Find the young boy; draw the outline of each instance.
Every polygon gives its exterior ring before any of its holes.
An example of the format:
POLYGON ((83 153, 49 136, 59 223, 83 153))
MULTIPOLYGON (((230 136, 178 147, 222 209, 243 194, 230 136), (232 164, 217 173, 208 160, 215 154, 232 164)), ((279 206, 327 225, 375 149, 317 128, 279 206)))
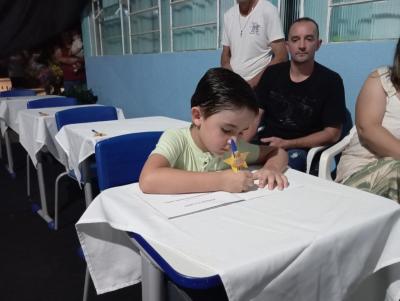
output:
POLYGON ((287 155, 285 151, 276 147, 253 145, 244 141, 241 136, 254 120, 258 112, 258 106, 252 89, 240 76, 229 70, 222 68, 214 68, 207 71, 198 84, 191 101, 192 124, 190 128, 174 130, 168 130, 162 135, 156 148, 149 157, 143 168, 139 182, 142 191, 146 193, 158 193, 167 194, 218 191, 238 192, 247 191, 254 186, 254 181, 258 179, 258 186, 263 187, 283 189, 289 184, 283 173, 287 165, 287 155), (247 163, 252 164, 265 164, 255 174, 245 169, 235 173, 224 160, 231 155, 229 143, 231 139, 237 140, 239 152, 248 152, 247 163))

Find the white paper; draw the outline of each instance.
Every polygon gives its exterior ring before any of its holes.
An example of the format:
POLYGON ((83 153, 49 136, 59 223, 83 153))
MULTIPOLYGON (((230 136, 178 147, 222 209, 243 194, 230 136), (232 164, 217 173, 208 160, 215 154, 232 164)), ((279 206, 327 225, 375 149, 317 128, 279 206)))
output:
MULTIPOLYGON (((216 192, 191 194, 145 194, 141 192, 136 192, 136 197, 144 201, 162 215, 170 219, 179 217, 227 205, 243 201, 247 201, 267 196, 273 194, 280 193, 281 191, 277 189, 271 190, 264 188, 259 188, 247 192, 239 193, 232 193, 220 191, 216 192)), ((301 186, 291 183, 287 189, 290 189, 301 186)))

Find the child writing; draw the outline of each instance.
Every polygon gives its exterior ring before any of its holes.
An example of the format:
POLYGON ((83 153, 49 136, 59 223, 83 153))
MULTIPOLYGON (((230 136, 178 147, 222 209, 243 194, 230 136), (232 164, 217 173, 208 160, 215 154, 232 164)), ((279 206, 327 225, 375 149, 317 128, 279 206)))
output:
POLYGON ((139 184, 143 192, 167 194, 216 191, 239 192, 247 191, 254 187, 254 181, 258 179, 258 186, 263 187, 283 189, 288 186, 288 180, 283 173, 287 166, 288 159, 285 151, 279 148, 267 146, 249 144, 241 138, 243 132, 249 127, 256 117, 258 112, 258 106, 252 89, 240 76, 229 70, 222 68, 214 68, 207 71, 198 84, 191 101, 192 124, 190 128, 167 130, 161 137, 156 147, 147 160, 140 175, 139 184), (252 164, 265 164, 255 174, 245 169, 234 173, 224 161, 230 154, 230 139, 236 139, 239 152, 248 152, 247 163, 252 164))

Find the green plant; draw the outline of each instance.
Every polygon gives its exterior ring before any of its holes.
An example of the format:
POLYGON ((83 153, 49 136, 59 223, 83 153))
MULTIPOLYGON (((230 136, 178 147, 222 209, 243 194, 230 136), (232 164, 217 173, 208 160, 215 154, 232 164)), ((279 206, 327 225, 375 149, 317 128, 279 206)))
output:
POLYGON ((63 92, 63 95, 69 97, 73 97, 77 99, 80 104, 93 104, 97 102, 97 96, 93 94, 92 90, 91 89, 87 89, 86 85, 77 85, 63 92))

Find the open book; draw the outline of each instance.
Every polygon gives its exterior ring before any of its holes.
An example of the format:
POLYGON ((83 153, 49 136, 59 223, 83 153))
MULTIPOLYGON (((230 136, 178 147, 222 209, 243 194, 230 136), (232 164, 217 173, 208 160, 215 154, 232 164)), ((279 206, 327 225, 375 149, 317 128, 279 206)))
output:
POLYGON ((291 182, 289 187, 282 191, 276 189, 272 190, 265 188, 259 188, 251 191, 240 193, 231 193, 222 191, 206 193, 180 194, 172 194, 168 195, 160 194, 146 194, 141 192, 139 188, 135 195, 135 197, 145 202, 163 215, 169 219, 175 218, 227 205, 239 202, 251 200, 264 197, 272 194, 281 193, 288 189, 292 189, 300 186, 291 182))

